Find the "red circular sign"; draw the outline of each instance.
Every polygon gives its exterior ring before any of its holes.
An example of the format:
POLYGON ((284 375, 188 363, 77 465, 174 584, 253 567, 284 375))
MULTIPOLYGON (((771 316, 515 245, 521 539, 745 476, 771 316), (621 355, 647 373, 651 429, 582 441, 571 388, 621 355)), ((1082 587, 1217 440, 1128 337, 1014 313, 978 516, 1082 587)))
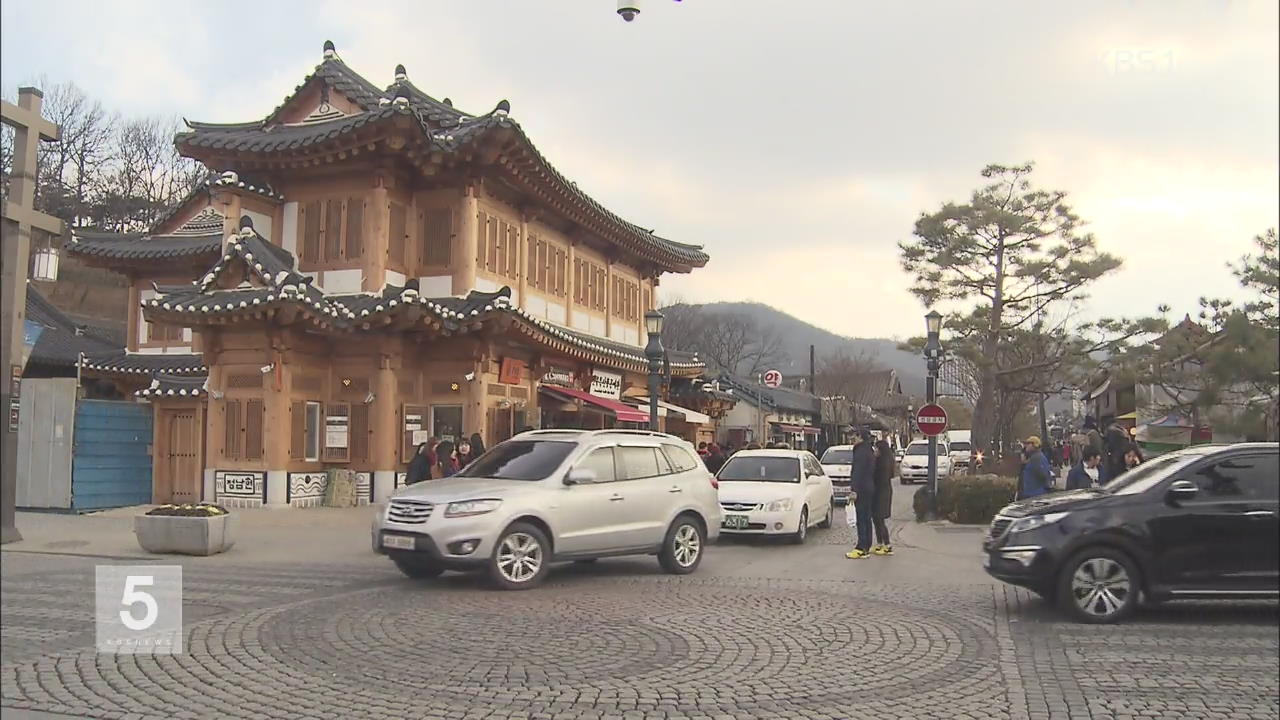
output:
POLYGON ((947 429, 948 420, 946 411, 942 406, 935 404, 926 404, 919 409, 916 414, 916 422, 922 434, 928 437, 939 435, 947 429))
POLYGON ((777 370, 768 370, 763 375, 763 384, 771 388, 777 388, 781 386, 783 379, 782 373, 777 370))

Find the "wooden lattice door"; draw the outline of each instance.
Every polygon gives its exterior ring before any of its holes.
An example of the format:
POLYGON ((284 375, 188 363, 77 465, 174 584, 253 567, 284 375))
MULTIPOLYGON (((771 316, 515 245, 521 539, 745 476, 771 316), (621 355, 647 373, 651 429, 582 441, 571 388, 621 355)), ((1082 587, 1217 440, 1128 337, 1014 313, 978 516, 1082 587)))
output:
POLYGON ((156 501, 164 503, 192 503, 201 501, 203 479, 202 444, 202 425, 198 408, 164 411, 163 416, 164 445, 159 465, 164 476, 156 484, 156 501))

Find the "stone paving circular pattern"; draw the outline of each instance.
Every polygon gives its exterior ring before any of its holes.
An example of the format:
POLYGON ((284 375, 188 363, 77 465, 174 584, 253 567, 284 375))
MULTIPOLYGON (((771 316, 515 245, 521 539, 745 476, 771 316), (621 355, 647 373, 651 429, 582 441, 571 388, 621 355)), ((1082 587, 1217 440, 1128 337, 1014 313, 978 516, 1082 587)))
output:
POLYGON ((988 701, 1002 695, 1001 680, 993 666, 998 652, 989 630, 957 615, 911 608, 910 600, 848 595, 839 583, 762 585, 689 581, 633 583, 620 592, 586 594, 578 587, 548 587, 532 593, 442 592, 424 584, 371 595, 366 603, 313 602, 274 619, 258 638, 264 652, 287 667, 319 676, 337 675, 357 687, 397 693, 415 685, 442 706, 497 709, 556 703, 565 715, 599 705, 655 712, 666 693, 688 711, 746 717, 776 717, 780 709, 826 712, 838 717, 867 702, 910 698, 917 712, 929 706, 927 695, 936 695, 950 707, 980 695, 988 701))

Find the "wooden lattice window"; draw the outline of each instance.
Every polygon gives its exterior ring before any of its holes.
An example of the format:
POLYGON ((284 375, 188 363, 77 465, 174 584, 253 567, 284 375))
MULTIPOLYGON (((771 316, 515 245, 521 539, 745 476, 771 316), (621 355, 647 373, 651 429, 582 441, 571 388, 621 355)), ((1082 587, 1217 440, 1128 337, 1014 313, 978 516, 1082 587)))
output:
POLYGON ((369 459, 370 437, 370 417, 369 406, 363 403, 350 406, 350 460, 355 461, 365 461, 369 459))
POLYGON ((322 460, 330 462, 345 462, 350 460, 351 454, 351 437, 350 406, 346 403, 330 403, 325 406, 325 414, 322 432, 322 460))
POLYGON ((611 289, 610 310, 613 316, 632 322, 638 321, 640 316, 639 307, 639 285, 621 276, 614 275, 611 289))
POLYGON ((236 460, 242 458, 242 400, 225 400, 224 447, 224 454, 227 459, 236 460))
POLYGON ((361 258, 364 253, 363 225, 367 202, 361 195, 342 198, 331 198, 306 202, 300 208, 299 226, 303 229, 299 260, 309 266, 341 266, 361 258))
POLYGON ((262 459, 264 455, 265 408, 263 401, 254 399, 246 402, 244 408, 244 459, 262 459))
POLYGON ((478 219, 479 223, 480 241, 477 256, 477 263, 479 267, 491 273, 516 279, 520 274, 519 257, 520 232, 518 227, 501 218, 481 212, 478 219))
POLYGON ((295 459, 306 459, 306 401, 296 401, 291 404, 290 416, 291 430, 290 456, 295 459))
POLYGON ((262 388, 264 375, 258 371, 253 373, 233 374, 227 376, 225 387, 229 389, 243 389, 262 388))
POLYGON ((405 252, 407 245, 407 211, 403 204, 392 202, 390 206, 388 237, 388 252, 389 264, 404 269, 405 259, 405 252))
POLYGON ((553 295, 564 296, 567 290, 566 286, 568 271, 568 252, 563 248, 535 235, 530 235, 527 245, 527 279, 530 287, 553 295))
POLYGON ((451 208, 426 209, 421 215, 422 229, 420 235, 422 240, 421 257, 421 265, 429 267, 445 267, 451 264, 452 256, 452 245, 454 233, 453 222, 453 213, 451 208))

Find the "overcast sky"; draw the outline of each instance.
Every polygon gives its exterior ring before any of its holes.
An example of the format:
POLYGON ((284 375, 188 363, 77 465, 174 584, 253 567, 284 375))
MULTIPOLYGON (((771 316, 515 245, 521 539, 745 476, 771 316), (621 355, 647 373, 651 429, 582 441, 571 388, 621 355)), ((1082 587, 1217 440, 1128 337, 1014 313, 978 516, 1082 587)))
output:
POLYGON ((320 61, 323 40, 333 39, 344 62, 382 86, 401 62, 416 85, 473 113, 488 112, 502 97, 545 156, 578 185, 622 216, 672 239, 707 246, 712 263, 691 275, 664 277, 663 292, 691 301, 752 300, 770 304, 837 332, 866 337, 920 334, 924 309, 907 291, 896 248, 920 212, 969 197, 984 164, 1035 161, 1038 185, 1066 190, 1104 249, 1124 257, 1125 268, 1096 286, 1092 306, 1099 313, 1146 313, 1166 301, 1180 314, 1195 310, 1197 297, 1236 292, 1225 263, 1249 249, 1251 237, 1278 223, 1278 4, 1273 0, 1118 0, 1091 2, 875 2, 865 0, 642 0, 642 14, 630 24, 616 17, 614 0, 344 2, 44 2, 4 2, 0 74, 6 96, 35 77, 74 82, 113 110, 240 122, 262 118, 320 61))

